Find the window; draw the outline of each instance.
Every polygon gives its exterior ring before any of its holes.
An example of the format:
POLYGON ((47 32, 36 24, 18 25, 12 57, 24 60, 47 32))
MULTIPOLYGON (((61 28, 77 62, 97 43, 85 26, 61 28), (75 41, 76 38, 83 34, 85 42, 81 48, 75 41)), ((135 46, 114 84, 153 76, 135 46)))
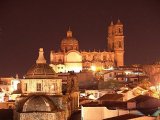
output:
POLYGON ((112 74, 110 72, 109 77, 112 77, 112 74))
POLYGON ((82 56, 83 61, 87 60, 86 59, 86 57, 84 56, 82 56))
POLYGON ((41 91, 41 83, 37 83, 37 91, 41 91))
POLYGON ((119 48, 122 48, 122 45, 120 40, 119 43, 119 48))
POLYGON ((55 84, 54 84, 52 85, 51 86, 51 91, 55 91, 55 84))
POLYGON ((62 61, 61 57, 58 61, 59 62, 61 63, 62 61))
POLYGON ((24 87, 24 91, 27 91, 27 83, 25 83, 24 87))
POLYGON ((106 56, 103 56, 103 60, 106 61, 106 56))
POLYGON ((121 28, 118 28, 119 33, 121 33, 121 28))

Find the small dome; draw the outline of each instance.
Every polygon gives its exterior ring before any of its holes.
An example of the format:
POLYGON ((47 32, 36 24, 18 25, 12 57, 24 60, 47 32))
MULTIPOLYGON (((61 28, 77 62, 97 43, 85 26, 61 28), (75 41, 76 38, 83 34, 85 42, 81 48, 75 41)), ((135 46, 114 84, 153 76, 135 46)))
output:
POLYGON ((26 75, 23 77, 28 78, 51 78, 55 77, 55 73, 51 67, 47 64, 43 54, 44 54, 43 49, 44 48, 40 48, 39 51, 39 55, 37 61, 36 59, 36 64, 31 67, 28 71, 26 75))
POLYGON ((30 96, 26 102, 24 103, 22 112, 47 112, 56 111, 57 109, 56 105, 46 96, 40 95, 32 95, 34 96, 30 96))
POLYGON ((30 68, 25 76, 25 78, 51 78, 55 77, 55 73, 51 67, 47 64, 36 64, 34 65, 30 68))

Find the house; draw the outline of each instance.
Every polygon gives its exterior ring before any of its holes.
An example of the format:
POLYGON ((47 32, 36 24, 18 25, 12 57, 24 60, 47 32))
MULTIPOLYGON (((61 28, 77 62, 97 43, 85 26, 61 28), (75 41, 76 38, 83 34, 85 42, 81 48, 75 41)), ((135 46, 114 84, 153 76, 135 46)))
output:
POLYGON ((105 120, 146 120, 144 119, 149 120, 155 120, 155 117, 149 116, 138 115, 132 114, 124 114, 126 115, 122 115, 110 118, 102 119, 105 120))
POLYGON ((144 95, 140 95, 136 97, 129 100, 127 101, 130 102, 135 102, 136 104, 136 108, 139 109, 147 109, 145 108, 149 109, 154 108, 158 108, 160 105, 160 100, 156 98, 144 95))
POLYGON ((106 94, 99 98, 98 99, 99 102, 102 103, 108 101, 123 101, 123 95, 122 94, 118 94, 114 93, 116 94, 106 94))
POLYGON ((115 109, 115 107, 110 107, 104 104, 100 104, 97 102, 92 102, 85 104, 81 106, 81 120, 102 120, 106 118, 114 117, 120 115, 128 114, 129 112, 129 110, 121 109, 115 109))

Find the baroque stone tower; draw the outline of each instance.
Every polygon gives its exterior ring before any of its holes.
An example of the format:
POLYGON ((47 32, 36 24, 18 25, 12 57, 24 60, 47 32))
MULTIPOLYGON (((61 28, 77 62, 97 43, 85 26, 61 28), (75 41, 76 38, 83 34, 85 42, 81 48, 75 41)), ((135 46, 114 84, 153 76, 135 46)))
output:
POLYGON ((115 62, 116 66, 123 66, 124 64, 124 40, 123 29, 123 25, 120 21, 119 18, 116 24, 112 24, 114 23, 112 21, 110 25, 108 28, 108 51, 115 52, 115 62))

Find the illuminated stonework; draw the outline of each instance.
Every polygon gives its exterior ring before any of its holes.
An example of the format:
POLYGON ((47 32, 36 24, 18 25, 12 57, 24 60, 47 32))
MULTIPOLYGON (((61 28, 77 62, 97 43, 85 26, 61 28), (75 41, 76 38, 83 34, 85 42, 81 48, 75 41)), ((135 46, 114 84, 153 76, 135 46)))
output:
MULTIPOLYGON (((62 82, 62 78, 58 77, 58 76, 48 64, 47 64, 43 54, 43 48, 40 48, 39 52, 39 56, 35 64, 29 69, 27 73, 21 81, 21 87, 22 95, 16 98, 14 117, 14 120, 68 120, 73 112, 78 109, 79 101, 79 95, 78 80, 76 75, 72 73, 73 74, 68 74, 66 80, 63 84, 62 82)), ((67 60, 70 61, 70 59, 67 60)))
POLYGON ((71 32, 70 27, 68 31, 67 30, 67 34, 66 38, 61 41, 61 50, 64 52, 68 52, 70 50, 79 50, 79 47, 78 40, 76 40, 76 39, 72 37, 72 30, 71 32))
POLYGON ((114 25, 112 21, 111 24, 108 28, 108 39, 107 37, 108 43, 108 51, 106 51, 104 50, 103 52, 99 51, 79 51, 79 49, 78 40, 74 38, 73 39, 72 32, 69 28, 68 32, 67 30, 67 34, 66 38, 61 41, 61 51, 57 52, 51 51, 50 55, 50 59, 51 63, 50 66, 54 69, 56 73, 61 72, 66 72, 70 71, 79 72, 83 70, 92 70, 92 66, 95 66, 94 70, 104 70, 109 68, 113 66, 123 66, 124 64, 124 43, 123 28, 123 24, 122 24, 119 19, 115 25, 114 25))

